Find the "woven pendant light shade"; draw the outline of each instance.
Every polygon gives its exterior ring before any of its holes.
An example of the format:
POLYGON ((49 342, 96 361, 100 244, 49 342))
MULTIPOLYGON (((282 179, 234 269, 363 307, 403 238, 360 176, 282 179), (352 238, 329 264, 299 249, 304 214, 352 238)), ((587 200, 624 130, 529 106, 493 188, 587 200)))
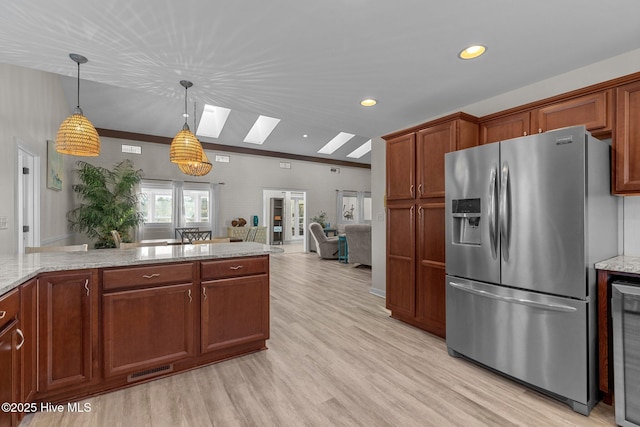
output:
POLYGON ((186 163, 182 164, 178 164, 179 169, 185 174, 195 176, 204 176, 208 174, 212 169, 212 165, 203 150, 203 157, 202 162, 186 163))
POLYGON ((174 138, 170 147, 170 161, 174 163, 181 164, 198 163, 202 162, 204 152, 199 141, 191 131, 186 123, 183 128, 174 138))
POLYGON ((99 156, 100 152, 100 142, 98 133, 92 123, 84 116, 80 106, 80 65, 88 62, 87 58, 78 54, 72 53, 68 55, 77 65, 77 105, 72 114, 61 123, 56 137, 55 146, 57 152, 64 154, 79 156, 88 156, 92 157, 99 156))
POLYGON ((73 114, 63 121, 59 128, 55 143, 55 147, 57 152, 64 154, 79 156, 88 156, 92 157, 99 156, 100 152, 100 142, 98 134, 92 123, 84 116, 78 107, 73 114))

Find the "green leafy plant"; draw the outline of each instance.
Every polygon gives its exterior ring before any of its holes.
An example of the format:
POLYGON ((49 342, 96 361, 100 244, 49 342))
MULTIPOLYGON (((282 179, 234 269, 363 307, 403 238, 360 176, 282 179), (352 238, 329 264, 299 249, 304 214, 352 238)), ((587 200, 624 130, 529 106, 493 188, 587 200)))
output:
POLYGON ((320 224, 323 228, 325 228, 326 222, 326 216, 327 216, 326 212, 322 211, 320 211, 320 212, 318 215, 311 218, 311 222, 316 222, 320 224))
POLYGON ((129 230, 142 224, 144 220, 143 215, 138 208, 140 199, 143 195, 134 193, 135 187, 142 179, 142 170, 135 170, 131 161, 127 159, 115 165, 113 170, 95 166, 83 161, 77 161, 78 169, 75 171, 81 183, 71 186, 81 201, 80 205, 67 213, 70 230, 83 233, 91 239, 96 240, 94 245, 95 249, 115 247, 115 243, 111 234, 111 230, 118 230, 123 242, 130 242, 129 230))

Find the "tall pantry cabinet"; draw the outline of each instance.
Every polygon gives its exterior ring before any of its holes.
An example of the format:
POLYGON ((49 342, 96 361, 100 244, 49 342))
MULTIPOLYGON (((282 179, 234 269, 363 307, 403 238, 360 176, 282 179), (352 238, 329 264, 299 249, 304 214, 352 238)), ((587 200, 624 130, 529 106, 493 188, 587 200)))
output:
POLYGON ((387 257, 386 304, 392 317, 418 327, 441 337, 445 337, 445 252, 444 157, 445 153, 478 145, 478 122, 475 117, 462 113, 458 113, 383 137, 387 142, 386 158, 387 257))

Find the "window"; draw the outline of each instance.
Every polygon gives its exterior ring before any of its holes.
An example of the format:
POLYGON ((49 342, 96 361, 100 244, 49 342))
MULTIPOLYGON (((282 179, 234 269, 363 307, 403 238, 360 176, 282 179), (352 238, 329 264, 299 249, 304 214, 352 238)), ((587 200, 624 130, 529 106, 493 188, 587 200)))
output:
POLYGON ((338 223, 343 224, 347 224, 370 223, 372 218, 372 201, 370 192, 342 191, 338 191, 337 195, 338 219, 338 223))
POLYGON ((372 218, 372 200, 371 193, 369 192, 364 192, 363 195, 363 218, 364 222, 371 222, 372 218))
POLYGON ((210 188, 208 184, 194 183, 184 183, 183 198, 184 218, 186 226, 199 226, 208 225, 210 222, 210 203, 211 197, 210 192, 210 188))
POLYGON ((141 211, 143 212, 145 224, 169 224, 172 222, 173 202, 173 191, 171 182, 143 182, 141 185, 141 191, 143 194, 141 205, 141 211))
POLYGON ((141 209, 144 215, 144 225, 157 225, 177 223, 177 218, 173 218, 177 211, 183 212, 184 226, 205 226, 210 224, 211 200, 211 192, 209 184, 203 183, 176 183, 169 181, 142 181, 141 190, 144 196, 141 203, 141 209), (180 187, 182 187, 182 207, 174 206, 174 202, 178 197, 180 187))

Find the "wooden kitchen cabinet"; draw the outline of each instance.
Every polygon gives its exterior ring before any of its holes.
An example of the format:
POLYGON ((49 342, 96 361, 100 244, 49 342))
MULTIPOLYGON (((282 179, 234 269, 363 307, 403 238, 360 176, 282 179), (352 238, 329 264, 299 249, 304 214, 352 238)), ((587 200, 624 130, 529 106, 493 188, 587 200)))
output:
POLYGON ((39 338, 39 357, 38 361, 39 377, 39 392, 43 398, 49 392, 60 392, 92 384, 98 365, 98 286, 97 273, 93 270, 82 270, 75 272, 47 273, 40 276, 38 280, 39 338))
POLYGON ((616 128, 615 137, 612 142, 613 160, 614 193, 622 195, 640 193, 640 81, 618 87, 616 95, 617 102, 616 113, 616 128))
MULTIPOLYGON (((20 355, 21 347, 24 343, 23 335, 19 328, 19 307, 20 301, 19 290, 17 289, 0 298, 0 403, 12 403, 16 404, 20 402, 20 355)), ((17 412, 7 411, 0 411, 0 427, 16 426, 19 421, 17 412)))
POLYGON ((538 108, 532 112, 531 133, 540 133, 569 126, 582 125, 595 136, 599 136, 605 134, 610 135, 613 127, 613 104, 612 100, 613 92, 611 89, 602 91, 554 103, 550 105, 538 108))
POLYGON ((29 403, 34 401, 37 390, 37 302, 37 280, 33 279, 20 286, 20 329, 22 330, 24 338, 24 344, 21 350, 21 402, 29 403))
POLYGON ((514 109, 501 116, 492 119, 493 115, 481 119, 480 128, 481 143, 485 144, 538 133, 575 125, 583 125, 596 137, 610 137, 613 127, 613 90, 609 89, 567 99, 558 99, 533 109, 530 105, 523 106, 523 110, 514 109))
POLYGON ((445 337, 445 305, 444 280, 445 267, 444 250, 444 237, 445 221, 444 214, 445 178, 444 163, 445 153, 478 145, 479 130, 476 118, 462 113, 458 113, 413 128, 384 137, 387 141, 387 191, 410 187, 413 191, 396 192, 393 198, 387 195, 387 306, 393 317, 419 327, 441 337, 445 337), (411 146, 415 147, 415 155, 408 152, 411 146), (411 158, 415 164, 406 164, 411 158), (401 185, 397 184, 396 179, 402 181, 401 185), (408 179, 415 176, 415 182, 408 179))
POLYGON ((201 283, 201 352, 206 353, 258 341, 263 341, 269 338, 269 312, 268 308, 269 290, 268 275, 260 275, 239 278, 225 279, 201 283))
POLYGON ((417 234, 416 315, 416 320, 421 324, 426 325, 427 330, 439 336, 444 337, 446 333, 446 305, 445 282, 446 271, 445 264, 445 231, 443 225, 445 221, 445 204, 438 200, 431 202, 422 203, 418 206, 417 219, 417 234))
POLYGON ((514 138, 529 135, 531 126, 531 113, 527 111, 515 113, 489 120, 483 120, 480 124, 480 143, 485 144, 514 138))
POLYGON ((444 155, 449 152, 476 146, 478 141, 478 125, 474 118, 461 113, 442 123, 433 125, 418 131, 416 137, 416 143, 417 155, 416 159, 417 181, 417 195, 420 199, 443 198, 445 194, 445 168, 444 155))
POLYGON ((416 293, 415 272, 415 247, 416 231, 415 217, 416 207, 414 201, 389 202, 387 206, 387 245, 386 268, 386 308, 392 311, 392 317, 413 318, 415 314, 415 297, 416 293))
POLYGON ((416 167, 415 160, 416 156, 415 143, 415 133, 410 133, 387 140, 386 174, 387 178, 386 183, 386 200, 393 200, 413 199, 415 194, 416 184, 416 167))
POLYGON ((104 364, 104 374, 106 378, 130 373, 132 379, 145 375, 147 369, 164 366, 193 355, 194 313, 194 299, 192 282, 183 284, 161 285, 148 288, 104 293, 103 298, 104 364))
MULTIPOLYGON (((31 403, 37 407, 43 403, 64 403, 129 386, 138 381, 147 381, 264 349, 269 335, 269 256, 262 250, 255 256, 162 262, 131 266, 126 261, 123 266, 97 269, 45 272, 0 296, 0 403, 31 403)), ((0 427, 17 425, 24 414, 0 411, 0 427)))
POLYGON ((254 257, 227 260, 202 262, 201 267, 202 275, 201 294, 200 352, 204 354, 252 343, 258 343, 263 346, 269 335, 269 266, 267 257, 254 257))

